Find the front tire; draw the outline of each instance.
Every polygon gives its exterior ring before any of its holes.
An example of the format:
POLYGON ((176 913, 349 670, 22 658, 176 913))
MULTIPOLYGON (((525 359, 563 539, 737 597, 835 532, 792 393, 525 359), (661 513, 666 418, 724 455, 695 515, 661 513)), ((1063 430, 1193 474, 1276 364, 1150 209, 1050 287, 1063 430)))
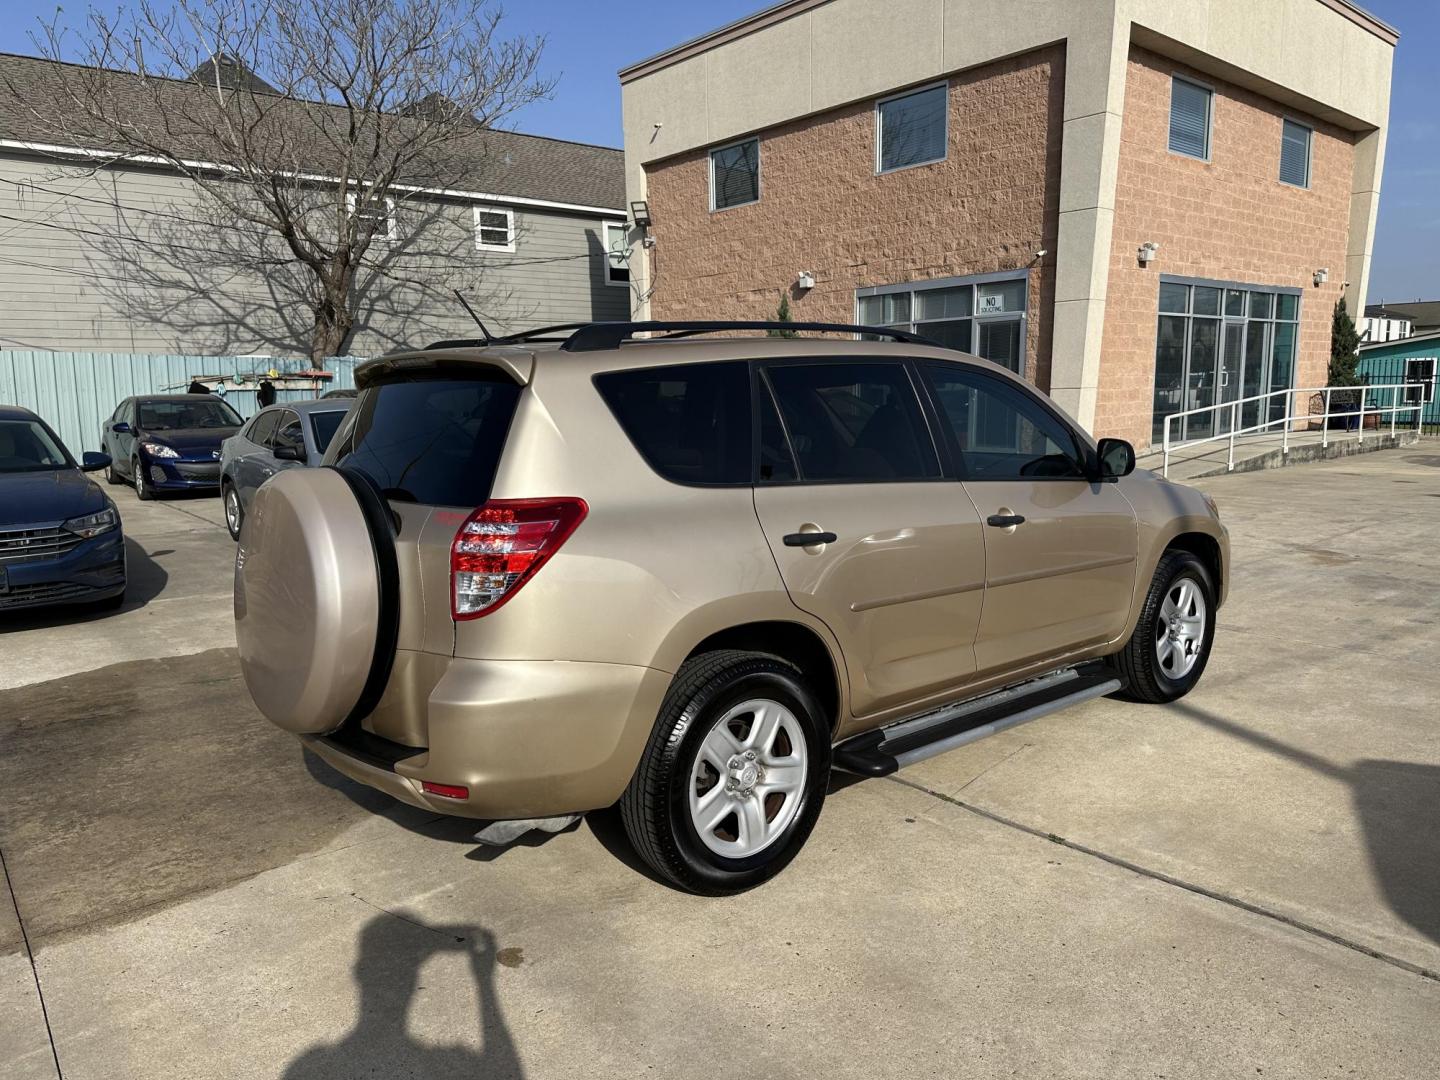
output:
POLYGON ((143 464, 137 456, 131 462, 133 482, 138 499, 142 501, 150 501, 154 496, 154 491, 146 477, 143 464))
POLYGON ((244 509, 238 497, 238 493, 232 483, 222 483, 222 497, 226 527, 233 540, 238 542, 244 518, 244 509))
POLYGON ((1208 662, 1215 630, 1215 593, 1211 575, 1203 561, 1189 551, 1169 550, 1159 561, 1132 637, 1124 649, 1113 658, 1116 668, 1128 683, 1124 695, 1132 700, 1157 704, 1178 700, 1196 686, 1208 662))
POLYGON ((695 657, 683 664, 668 692, 638 769, 621 799, 621 817, 634 849, 657 874, 686 891, 706 895, 727 895, 753 888, 779 873, 800 850, 817 821, 826 792, 830 768, 830 729, 820 705, 798 669, 775 656, 723 649, 695 657))

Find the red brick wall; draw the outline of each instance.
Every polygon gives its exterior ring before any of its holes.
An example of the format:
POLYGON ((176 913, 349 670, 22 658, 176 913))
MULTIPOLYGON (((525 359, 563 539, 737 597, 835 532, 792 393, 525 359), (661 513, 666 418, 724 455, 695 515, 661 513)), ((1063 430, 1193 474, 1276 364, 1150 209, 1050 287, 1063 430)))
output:
POLYGON ((1297 386, 1325 384, 1333 306, 1343 292, 1354 157, 1352 136, 1341 129, 1286 110, 1266 98, 1197 73, 1167 59, 1132 47, 1129 60, 1095 432, 1132 439, 1138 446, 1150 443, 1159 275, 1169 274, 1303 289, 1297 361, 1297 386), (1175 72, 1214 87, 1211 161, 1206 163, 1167 151, 1171 77, 1175 72), (1311 188, 1299 190, 1278 181, 1282 118, 1285 114, 1313 126, 1311 188), (1136 259, 1137 248, 1149 240, 1161 245, 1157 258, 1144 269, 1136 259), (1312 273, 1321 266, 1331 271, 1327 285, 1313 287, 1312 273))
POLYGON ((951 76, 947 158, 941 162, 876 176, 874 101, 859 103, 760 133, 761 199, 757 204, 710 213, 707 151, 691 152, 648 167, 648 198, 654 223, 656 277, 651 309, 654 318, 773 318, 782 289, 790 292, 794 320, 853 321, 855 288, 1025 268, 1040 248, 1051 252, 1031 270, 1026 375, 1048 389, 1063 95, 1063 48, 1056 46, 951 76), (816 287, 803 295, 792 288, 801 269, 816 273, 816 287))

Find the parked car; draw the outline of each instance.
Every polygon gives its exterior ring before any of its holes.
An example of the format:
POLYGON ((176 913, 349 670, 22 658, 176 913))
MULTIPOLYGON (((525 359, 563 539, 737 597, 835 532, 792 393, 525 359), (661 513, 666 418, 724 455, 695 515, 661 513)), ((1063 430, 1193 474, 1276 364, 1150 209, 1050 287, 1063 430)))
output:
POLYGON ((101 450, 111 458, 106 480, 115 485, 127 480, 134 485, 138 498, 146 501, 160 492, 219 488, 221 444, 238 430, 243 421, 231 406, 217 396, 201 394, 136 396, 122 401, 101 429, 101 450))
POLYGON ((287 468, 318 465, 335 432, 353 404, 353 398, 323 398, 319 400, 270 406, 255 414, 239 432, 222 444, 220 484, 227 527, 232 537, 238 541, 245 514, 256 490, 275 473, 287 468))
POLYGON ((64 604, 95 604, 108 608, 122 605, 126 584, 126 561, 120 516, 112 500, 86 473, 106 468, 111 463, 106 455, 87 451, 78 465, 53 430, 32 411, 14 406, 0 406, 0 611, 64 604))
POLYGON ((591 324, 565 338, 437 347, 373 360, 357 369, 358 401, 318 469, 287 471, 260 489, 236 555, 235 604, 239 660, 258 708, 341 772, 417 807, 485 819, 553 819, 618 803, 631 843, 656 874, 697 893, 732 893, 762 883, 790 861, 817 822, 832 765, 877 776, 993 731, 1102 694, 1166 703, 1188 693, 1204 671, 1228 580, 1228 537, 1208 496, 1135 469, 1128 442, 1092 438, 1031 386, 997 365, 888 329, 850 327, 851 339, 693 337, 700 330, 826 330, 818 324, 591 324), (639 330, 686 335, 635 340, 639 330))

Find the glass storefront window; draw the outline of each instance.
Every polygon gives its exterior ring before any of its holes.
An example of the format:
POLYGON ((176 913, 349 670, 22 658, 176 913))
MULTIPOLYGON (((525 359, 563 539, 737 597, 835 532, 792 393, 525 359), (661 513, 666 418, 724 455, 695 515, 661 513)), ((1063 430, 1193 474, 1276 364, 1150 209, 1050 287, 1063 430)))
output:
POLYGON ((1024 270, 1005 275, 915 282, 905 286, 867 290, 857 297, 857 315, 861 324, 886 326, 913 331, 948 347, 987 358, 1018 373, 1024 373, 1028 275, 1024 270))
POLYGON ((1284 416, 1284 399, 1246 402, 1251 398, 1293 385, 1299 302, 1299 291, 1281 291, 1272 287, 1247 287, 1161 279, 1158 292, 1158 324, 1152 422, 1152 443, 1162 443, 1167 415, 1238 401, 1236 409, 1202 413, 1175 421, 1169 426, 1172 443, 1228 433, 1234 424, 1240 431, 1284 416))

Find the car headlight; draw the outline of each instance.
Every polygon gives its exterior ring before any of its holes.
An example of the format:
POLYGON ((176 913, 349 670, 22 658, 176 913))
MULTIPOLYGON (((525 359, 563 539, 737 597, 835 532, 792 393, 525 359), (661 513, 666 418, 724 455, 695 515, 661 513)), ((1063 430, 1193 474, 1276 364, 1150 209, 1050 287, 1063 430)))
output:
POLYGON ((177 458, 181 455, 171 447, 155 442, 143 442, 141 445, 145 452, 151 456, 156 458, 169 459, 177 458))
POLYGON ((84 538, 90 538, 115 528, 119 523, 119 518, 115 509, 107 508, 98 512, 70 519, 62 523, 62 528, 84 538))

